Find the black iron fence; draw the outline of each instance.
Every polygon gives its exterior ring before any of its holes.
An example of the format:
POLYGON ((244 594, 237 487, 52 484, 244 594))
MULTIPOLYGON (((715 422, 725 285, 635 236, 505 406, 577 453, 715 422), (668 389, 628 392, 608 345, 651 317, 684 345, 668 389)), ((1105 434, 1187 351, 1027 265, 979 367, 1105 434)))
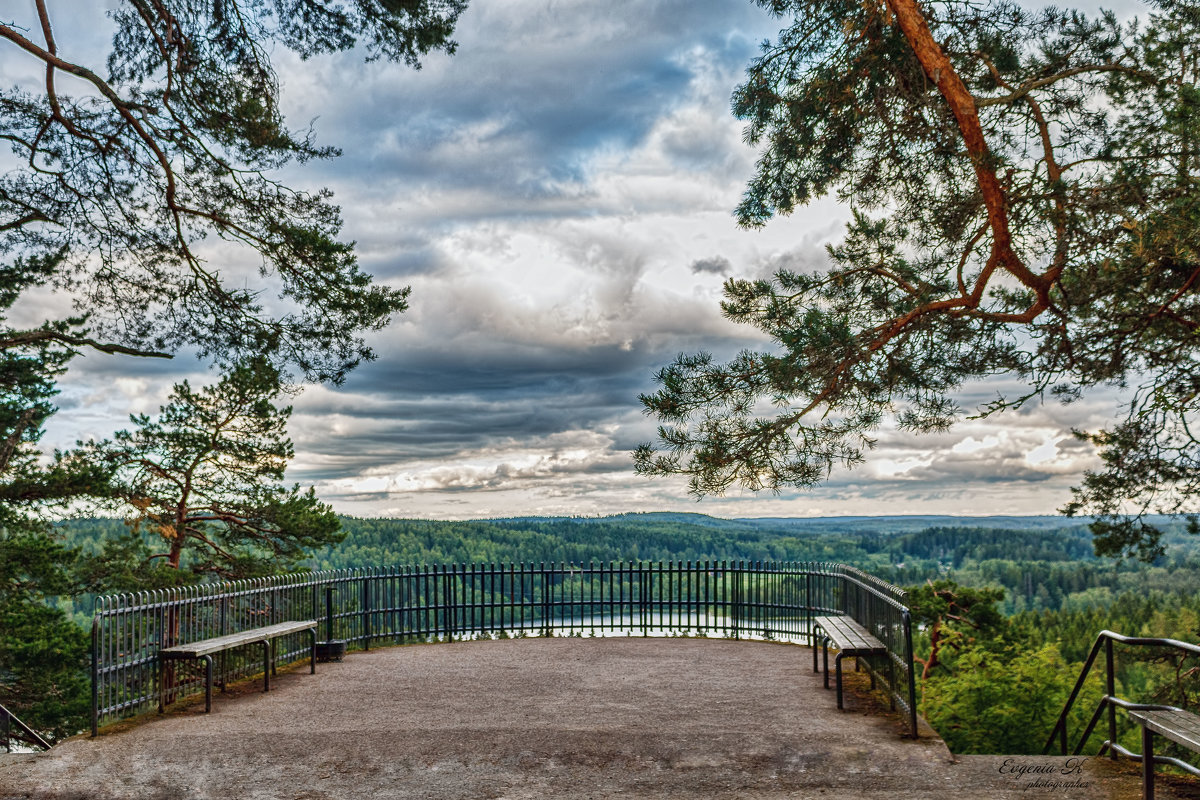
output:
MULTIPOLYGON (((772 639, 812 645, 811 618, 829 613, 848 614, 885 643, 893 666, 881 674, 890 697, 906 711, 915 736, 916 716, 910 621, 902 590, 854 568, 839 564, 710 561, 657 563, 458 565, 411 566, 318 572, 167 590, 97 597, 92 631, 93 733, 100 723, 157 708, 161 649, 289 620, 320 619, 319 638, 342 641, 352 648, 460 638, 524 635, 688 635, 772 639)), ((253 649, 226 653, 214 667, 218 685, 258 673, 262 663, 253 649)), ((170 681, 172 699, 203 691, 203 676, 178 666, 170 681)), ((279 664, 304 658, 309 654, 305 636, 284 637, 276 648, 279 664)))

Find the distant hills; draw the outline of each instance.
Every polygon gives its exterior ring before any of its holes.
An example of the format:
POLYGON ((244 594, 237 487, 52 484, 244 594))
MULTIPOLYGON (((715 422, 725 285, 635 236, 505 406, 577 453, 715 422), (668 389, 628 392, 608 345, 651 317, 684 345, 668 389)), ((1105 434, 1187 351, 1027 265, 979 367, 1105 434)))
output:
POLYGON ((1070 518, 1056 515, 1006 516, 902 515, 865 516, 722 518, 697 513, 679 512, 647 512, 599 516, 530 516, 475 520, 481 522, 503 524, 571 522, 581 524, 658 523, 675 523, 713 528, 726 531, 749 530, 802 533, 875 533, 882 534, 911 532, 933 527, 974 528, 995 528, 1029 530, 1048 530, 1086 525, 1090 520, 1085 518, 1070 518))

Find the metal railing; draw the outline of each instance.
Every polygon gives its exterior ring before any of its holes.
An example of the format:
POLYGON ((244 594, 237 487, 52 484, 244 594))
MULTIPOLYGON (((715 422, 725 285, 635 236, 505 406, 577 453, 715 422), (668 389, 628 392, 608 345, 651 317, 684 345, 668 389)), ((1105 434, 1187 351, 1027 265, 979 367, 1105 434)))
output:
MULTIPOLYGON (((660 563, 456 565, 410 566, 319 572, 96 598, 92 635, 92 734, 102 722, 157 708, 160 649, 288 620, 319 619, 321 635, 365 650, 376 645, 473 637, 521 635, 704 635, 781 640, 812 645, 812 617, 832 613, 850 615, 888 646, 888 670, 879 673, 893 702, 906 710, 912 736, 916 731, 916 707, 910 621, 902 590, 856 569, 839 564, 709 561, 660 563)), ((219 685, 258 673, 262 667, 252 650, 225 653, 214 667, 214 681, 219 685)), ((173 699, 204 691, 203 676, 176 667, 171 689, 173 699)), ((307 657, 309 649, 301 636, 281 638, 276 657, 281 664, 307 657)))
POLYGON ((886 646, 886 672, 875 666, 873 658, 855 659, 865 665, 885 687, 894 708, 898 705, 904 710, 910 737, 916 738, 918 729, 916 691, 916 675, 913 666, 913 648, 910 610, 905 603, 906 593, 897 587, 853 567, 841 566, 842 602, 840 611, 858 622, 886 646))
MULTIPOLYGON (((1130 637, 1103 629, 1098 636, 1081 671, 1080 675, 1043 749, 1043 753, 1049 753, 1056 743, 1061 754, 1067 756, 1069 747, 1068 717, 1102 648, 1105 655, 1105 692, 1079 739, 1073 752, 1080 755, 1102 717, 1107 716, 1108 738, 1100 745, 1099 756, 1107 753, 1114 760, 1120 755, 1140 762, 1145 755, 1128 750, 1117 742, 1117 708, 1127 711, 1182 710, 1170 705, 1136 703, 1116 696, 1114 643, 1136 647, 1172 648, 1177 651, 1200 656, 1200 646, 1174 639, 1147 637, 1130 637)), ((1200 777, 1200 769, 1179 759, 1161 755, 1152 755, 1154 762, 1172 765, 1200 777)))
POLYGON ((11 747, 14 740, 32 747, 39 747, 48 751, 52 746, 43 737, 33 730, 2 704, 0 704, 0 738, 4 741, 5 752, 11 752, 11 747), (15 726, 17 733, 12 733, 15 726))

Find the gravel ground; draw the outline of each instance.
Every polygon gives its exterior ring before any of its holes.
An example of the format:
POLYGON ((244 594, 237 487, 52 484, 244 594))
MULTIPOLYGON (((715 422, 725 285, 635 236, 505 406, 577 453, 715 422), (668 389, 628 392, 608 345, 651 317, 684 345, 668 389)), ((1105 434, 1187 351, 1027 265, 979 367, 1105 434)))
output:
MULTIPOLYGON (((746 798, 897 798, 962 800, 1043 797, 1126 800, 1141 796, 1136 768, 1093 759, 1075 764, 1061 758, 964 757, 956 760, 930 731, 915 741, 901 737, 901 722, 861 696, 850 696, 846 713, 836 711, 834 697, 811 671, 810 650, 788 645, 708 639, 537 638, 400 647, 350 654, 344 662, 319 665, 316 677, 304 669, 280 675, 267 695, 249 686, 215 699, 212 715, 195 705, 107 730, 97 739, 76 738, 40 755, 0 755, 0 797, 4 800, 159 800, 167 798, 288 798, 294 800, 411 798, 457 800, 539 798, 746 798)), ((1189 783, 1159 781, 1159 798, 1192 797, 1189 783)))

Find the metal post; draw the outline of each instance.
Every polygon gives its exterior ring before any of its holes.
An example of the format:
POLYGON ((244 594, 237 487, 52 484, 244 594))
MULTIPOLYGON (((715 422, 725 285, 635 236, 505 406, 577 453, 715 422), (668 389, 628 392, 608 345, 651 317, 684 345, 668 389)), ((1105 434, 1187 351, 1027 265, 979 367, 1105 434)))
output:
POLYGON ((547 635, 550 631, 550 583, 546 567, 545 562, 540 562, 540 571, 542 591, 541 600, 541 623, 542 635, 547 635))
POLYGON ((807 635, 811 646, 816 648, 816 640, 813 628, 813 593, 812 589, 813 579, 813 575, 810 567, 805 576, 805 589, 806 593, 805 610, 805 618, 807 635))
POLYGON ((318 583, 315 579, 310 588, 311 589, 310 606, 310 616, 315 620, 318 608, 319 594, 318 583))
MULTIPOLYGON (((1106 677, 1106 695, 1110 698, 1115 697, 1114 641, 1106 636, 1105 643, 1106 677)), ((1109 742, 1115 745, 1117 740, 1116 725, 1116 707, 1112 702, 1108 702, 1108 714, 1109 742)), ((1109 755, 1111 760, 1116 761, 1118 757, 1116 750, 1110 746, 1109 755)), ((1066 726, 1064 720, 1064 736, 1066 726)))
POLYGON ((455 633, 452 601, 450 583, 450 575, 449 571, 452 567, 443 566, 441 572, 442 578, 441 582, 443 614, 443 622, 442 626, 444 634, 452 641, 455 633))
POLYGON ((911 738, 918 739, 916 688, 916 682, 914 666, 910 610, 906 608, 902 615, 908 673, 908 691, 910 734, 911 738))
POLYGON ((99 655, 98 651, 99 629, 99 617, 94 615, 91 636, 91 737, 98 736, 99 700, 99 655))
POLYGON ((650 591, 650 583, 651 577, 649 572, 639 562, 639 620, 643 637, 648 636, 648 599, 650 591))
POLYGON ((326 641, 331 643, 334 639, 334 623, 333 600, 333 595, 336 589, 335 585, 331 584, 326 586, 326 641))
POLYGON ((205 713, 211 713, 212 697, 213 673, 213 659, 211 655, 205 655, 203 659, 205 663, 205 670, 206 674, 205 683, 205 713))
POLYGON ((739 620, 741 612, 742 593, 741 589, 742 579, 742 569, 744 562, 739 561, 734 563, 731 575, 733 582, 732 607, 732 630, 734 640, 739 639, 739 620))
POLYGON ((1146 725, 1142 725, 1142 748, 1143 800, 1154 800, 1154 758, 1153 754, 1154 744, 1154 732, 1146 725))
POLYGON ((371 634, 370 617, 371 602, 370 597, 370 584, 369 575, 365 574, 361 576, 362 578, 362 617, 363 649, 369 651, 371 634))

